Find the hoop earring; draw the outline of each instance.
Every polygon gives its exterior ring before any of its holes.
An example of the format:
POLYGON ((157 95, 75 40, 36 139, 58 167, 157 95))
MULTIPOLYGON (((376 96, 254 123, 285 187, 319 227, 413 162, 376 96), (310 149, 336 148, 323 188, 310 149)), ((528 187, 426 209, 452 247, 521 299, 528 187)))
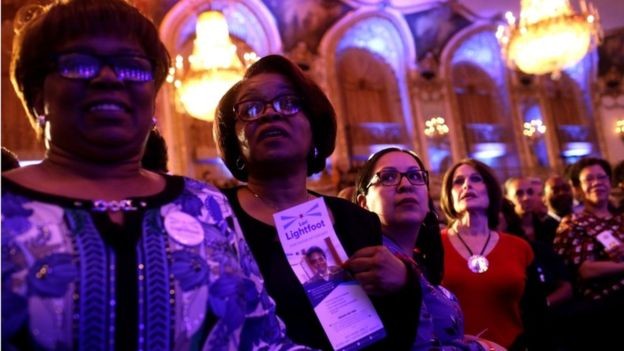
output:
POLYGON ((245 168, 245 164, 241 157, 240 156, 236 159, 235 164, 236 168, 241 171, 243 171, 245 168))
POLYGON ((40 128, 44 129, 45 128, 46 120, 46 115, 36 115, 36 121, 40 128))

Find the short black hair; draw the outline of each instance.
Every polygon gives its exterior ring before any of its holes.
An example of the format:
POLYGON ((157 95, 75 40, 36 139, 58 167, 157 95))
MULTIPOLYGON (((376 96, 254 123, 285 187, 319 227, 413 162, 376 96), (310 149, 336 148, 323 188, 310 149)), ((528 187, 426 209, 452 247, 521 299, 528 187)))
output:
POLYGON ((613 186, 620 186, 620 184, 624 185, 624 160, 621 160, 621 161, 617 163, 613 169, 613 173, 612 180, 613 186))
POLYGON ((143 168, 156 172, 167 173, 168 169, 167 165, 168 159, 168 151, 166 141, 157 128, 153 126, 148 136, 141 162, 143 168))
MULTIPOLYGON (((398 148, 399 147, 389 147, 376 152, 369 157, 358 173, 358 176, 355 183, 355 190, 352 201, 357 203, 357 196, 361 194, 366 195, 368 191, 367 187, 374 175, 374 171, 377 161, 383 156, 391 152, 401 152, 409 155, 415 159, 421 169, 426 170, 423 162, 417 154, 410 150, 398 148)), ((429 187, 429 181, 427 176, 427 187, 429 187)), ((429 210, 433 210, 432 206, 429 210)))
MULTIPOLYGON (((428 205, 429 211, 425 217, 421 226, 414 249, 414 257, 424 272, 428 280, 433 284, 440 284, 443 278, 444 264, 444 251, 441 240, 439 220, 435 208, 433 201, 429 192, 428 205)), ((357 204, 357 196, 361 194, 366 195, 368 191, 367 187, 374 175, 375 166, 380 158, 385 155, 392 152, 401 152, 409 155, 414 158, 422 170, 426 170, 424 163, 418 155, 411 150, 394 147, 389 147, 376 152, 371 155, 360 170, 356 181, 352 201, 357 204)), ((427 187, 429 190, 429 180, 427 176, 427 187)))
POLYGON ((612 171, 609 162, 604 159, 595 157, 584 157, 574 163, 571 169, 570 175, 570 179, 574 187, 580 187, 580 174, 582 170, 588 167, 595 165, 599 165, 603 169, 611 181, 612 171))
POLYGON ((45 78, 49 72, 51 59, 62 44, 82 36, 97 35, 115 36, 136 40, 154 66, 155 85, 158 90, 162 85, 167 75, 170 64, 170 57, 159 36, 158 30, 153 23, 133 6, 124 0, 55 0, 49 5, 26 5, 19 10, 16 16, 16 35, 14 39, 10 73, 12 83, 30 118, 31 124, 36 131, 41 131, 36 122, 34 108, 36 95, 42 90, 45 78))
POLYGON ((270 55, 262 58, 250 66, 245 74, 243 79, 227 91, 220 101, 217 107, 213 132, 215 141, 218 147, 220 155, 226 166, 237 180, 247 181, 249 175, 245 166, 241 170, 236 163, 244 161, 235 130, 236 118, 233 108, 239 93, 250 78, 263 73, 274 73, 284 76, 293 86, 296 92, 302 99, 303 111, 311 126, 313 146, 309 152, 307 172, 308 176, 322 171, 325 167, 326 158, 331 155, 335 147, 336 132, 337 128, 335 111, 331 103, 320 87, 295 64, 284 56, 278 55, 270 55), (318 152, 317 156, 313 151, 314 147, 318 152))
POLYGON ((323 257, 327 257, 326 256, 325 252, 319 247, 317 246, 313 246, 307 249, 305 254, 306 258, 308 258, 314 253, 320 253, 323 257))

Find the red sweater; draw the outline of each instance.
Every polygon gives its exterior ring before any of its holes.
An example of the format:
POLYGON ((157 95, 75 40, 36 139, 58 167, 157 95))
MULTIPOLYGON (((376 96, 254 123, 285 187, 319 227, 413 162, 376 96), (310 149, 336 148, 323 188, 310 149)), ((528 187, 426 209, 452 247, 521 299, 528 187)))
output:
POLYGON ((443 246, 445 251, 444 260, 444 278, 441 284, 455 294, 459 300, 465 319, 465 333, 475 335, 486 330, 481 336, 498 343, 508 348, 523 330, 520 309, 520 301, 525 290, 526 269, 533 260, 533 253, 529 244, 523 239, 507 234, 499 233, 499 239, 494 248, 486 257, 489 261, 489 270, 480 274, 471 272, 467 266, 467 260, 458 253, 449 240, 447 230, 443 230, 442 235, 443 246))

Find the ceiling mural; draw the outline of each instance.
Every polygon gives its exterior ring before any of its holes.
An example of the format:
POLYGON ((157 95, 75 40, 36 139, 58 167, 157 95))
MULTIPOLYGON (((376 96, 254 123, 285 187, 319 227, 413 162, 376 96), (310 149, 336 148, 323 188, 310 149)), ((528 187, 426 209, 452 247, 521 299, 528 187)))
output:
POLYGON ((278 24, 279 30, 282 35, 283 47, 287 53, 304 43, 307 50, 315 54, 318 53, 318 46, 325 32, 352 8, 338 1, 324 0, 262 0, 274 16, 278 24))
POLYGON ((422 60, 430 51, 435 57, 439 57, 441 52, 445 45, 452 36, 462 29, 470 25, 472 22, 459 13, 455 12, 450 5, 446 4, 424 11, 411 14, 405 16, 407 22, 413 34, 415 47, 417 48, 417 57, 418 61, 422 60))

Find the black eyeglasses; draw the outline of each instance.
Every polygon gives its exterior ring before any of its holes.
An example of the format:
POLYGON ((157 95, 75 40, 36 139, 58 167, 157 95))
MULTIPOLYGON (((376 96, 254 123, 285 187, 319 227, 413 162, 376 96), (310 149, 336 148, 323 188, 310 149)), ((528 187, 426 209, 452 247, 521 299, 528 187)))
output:
POLYGON ((101 56, 92 54, 80 53, 68 53, 58 55, 55 61, 57 73, 63 77, 70 79, 85 80, 92 79, 97 76, 105 65, 113 69, 118 78, 123 81, 132 82, 146 82, 154 80, 154 70, 152 62, 147 58, 135 55, 121 55, 101 56))
POLYGON ((403 177, 405 177, 411 185, 426 185, 428 181, 428 172, 425 170, 409 170, 405 172, 400 172, 397 170, 393 170, 389 169, 387 170, 383 170, 375 174, 377 181, 369 183, 370 184, 366 187, 367 191, 372 185, 380 184, 384 186, 394 186, 399 185, 403 177))
POLYGON ((271 105, 274 110, 278 113, 285 116, 291 116, 301 111, 301 100, 299 97, 292 95, 281 95, 269 101, 257 100, 248 100, 236 103, 234 106, 234 111, 238 119, 244 121, 253 121, 259 118, 264 113, 266 106, 271 105))
POLYGON ((610 180, 609 179, 608 175, 604 174, 599 174, 595 175, 591 174, 586 177, 587 178, 582 179, 578 179, 582 182, 585 183, 590 183, 594 181, 602 182, 606 181, 610 180))

